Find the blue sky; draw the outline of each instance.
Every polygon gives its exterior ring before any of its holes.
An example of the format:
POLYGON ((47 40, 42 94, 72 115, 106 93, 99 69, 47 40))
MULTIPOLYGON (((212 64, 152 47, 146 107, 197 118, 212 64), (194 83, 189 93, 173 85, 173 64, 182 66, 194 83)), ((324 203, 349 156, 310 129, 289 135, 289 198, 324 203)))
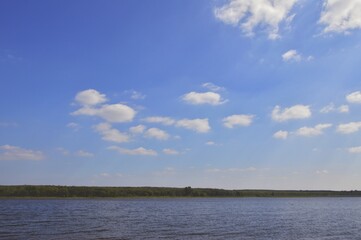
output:
POLYGON ((233 189, 255 188, 264 189, 360 189, 361 175, 361 68, 361 0, 305 0, 147 1, 12 1, 0 1, 0 184, 47 184, 76 185, 210 187, 233 189))

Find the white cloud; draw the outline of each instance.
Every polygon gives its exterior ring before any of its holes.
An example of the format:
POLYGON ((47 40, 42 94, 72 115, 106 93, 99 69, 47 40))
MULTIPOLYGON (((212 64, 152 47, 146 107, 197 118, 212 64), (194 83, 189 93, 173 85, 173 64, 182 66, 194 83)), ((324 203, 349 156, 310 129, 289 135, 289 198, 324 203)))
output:
POLYGON ((137 155, 152 156, 156 156, 157 154, 157 152, 151 149, 146 149, 142 147, 137 148, 135 149, 131 149, 121 148, 117 146, 111 146, 107 148, 110 150, 114 150, 122 154, 129 155, 137 155))
POLYGON ((250 172, 254 172, 261 169, 257 169, 254 167, 249 167, 247 168, 229 168, 225 169, 213 168, 205 169, 205 172, 210 173, 239 173, 250 172))
POLYGON ((275 39, 279 38, 279 26, 282 22, 289 23, 292 19, 294 15, 290 15, 290 11, 297 1, 298 0, 230 0, 229 3, 219 8, 215 8, 214 14, 216 18, 220 20, 226 24, 230 24, 235 26, 239 25, 245 34, 252 37, 254 29, 258 26, 265 28, 268 33, 269 39, 275 39))
POLYGON ((66 125, 68 128, 77 129, 79 128, 79 124, 72 122, 71 122, 66 125))
POLYGON ((3 145, 1 146, 0 147, 0 160, 42 160, 45 158, 44 154, 40 151, 33 150, 21 148, 16 146, 8 145, 3 145))
POLYGON ((361 0, 324 0, 324 4, 320 19, 319 18, 319 23, 325 25, 324 33, 334 32, 339 33, 347 33, 351 30, 356 29, 361 29, 361 0))
POLYGON ((213 92, 207 92, 201 93, 195 92, 191 92, 182 96, 182 100, 189 104, 198 105, 206 104, 215 105, 219 105, 225 103, 226 101, 222 99, 220 94, 213 92))
POLYGON ((120 104, 116 104, 104 105, 99 108, 88 107, 88 106, 83 107, 72 113, 72 115, 81 115, 96 116, 100 117, 109 122, 131 122, 136 114, 136 111, 133 109, 123 104, 118 103, 120 104))
POLYGON ((215 145, 217 144, 213 141, 209 141, 205 143, 206 145, 211 146, 215 145))
POLYGON ((202 86, 203 87, 208 89, 209 90, 214 92, 223 91, 226 89, 223 87, 218 86, 210 82, 206 82, 208 83, 203 83, 202 86))
POLYGON ((348 152, 351 153, 361 153, 361 146, 357 146, 359 147, 354 147, 348 148, 348 152))
POLYGON ((116 142, 120 143, 124 142, 128 142, 130 140, 128 135, 119 131, 116 129, 112 128, 112 126, 108 123, 101 123, 93 127, 95 130, 102 135, 102 139, 106 141, 116 142))
POLYGON ((92 106, 100 104, 106 102, 107 100, 106 96, 93 89, 89 89, 77 93, 75 99, 78 103, 84 106, 92 106))
POLYGON ((90 157, 94 157, 94 154, 83 150, 77 150, 79 151, 75 152, 75 155, 79 157, 83 157, 87 158, 90 157))
POLYGON ((329 173, 329 171, 327 170, 317 170, 315 173, 319 175, 324 175, 329 173))
POLYGON ((361 104, 361 91, 358 91, 354 92, 346 96, 346 100, 350 103, 352 103, 361 104))
POLYGON ((323 113, 337 112, 342 113, 348 113, 349 111, 349 106, 347 105, 342 105, 338 107, 334 107, 336 106, 332 103, 329 104, 321 109, 320 112, 323 113))
POLYGON ((146 136, 144 137, 150 138, 154 138, 160 140, 167 140, 169 138, 169 134, 166 132, 160 129, 156 128, 151 128, 147 130, 144 135, 146 136))
POLYGON ((211 128, 210 128, 207 117, 203 119, 184 119, 177 121, 176 126, 178 127, 182 127, 191 130, 201 133, 205 133, 209 132, 211 128))
POLYGON ((136 91, 132 91, 131 94, 131 99, 138 100, 146 99, 144 98, 147 96, 141 93, 136 91))
POLYGON ((349 122, 351 123, 343 124, 338 125, 337 130, 337 132, 344 134, 348 134, 356 132, 360 130, 361 128, 361 122, 349 122))
POLYGON ((280 130, 273 134, 273 137, 277 139, 287 139, 288 135, 288 131, 284 131, 280 130))
POLYGON ((129 131, 134 134, 140 134, 144 132, 146 128, 146 126, 139 124, 141 125, 134 126, 129 128, 129 131))
POLYGON ((174 119, 167 117, 156 116, 152 117, 148 117, 142 120, 149 123, 159 123, 165 125, 171 125, 175 124, 176 121, 174 119))
POLYGON ((281 122, 287 121, 293 119, 305 119, 311 117, 311 111, 309 106, 303 105, 294 105, 294 106, 281 110, 280 106, 275 106, 272 112, 272 118, 274 121, 281 122))
POLYGON ((178 155, 179 153, 179 152, 173 149, 165 148, 167 149, 163 149, 163 153, 169 155, 178 155))
POLYGON ((284 53, 282 56, 283 61, 287 62, 290 61, 299 61, 303 58, 301 56, 296 50, 292 49, 293 50, 290 50, 284 53))
POLYGON ((248 126, 251 124, 254 117, 253 115, 232 115, 225 118, 223 118, 223 125, 228 128, 232 128, 235 126, 248 126))
POLYGON ((296 131, 296 135, 309 137, 311 136, 315 136, 323 134, 323 130, 331 127, 333 125, 331 124, 319 124, 314 127, 304 127, 300 128, 296 131))

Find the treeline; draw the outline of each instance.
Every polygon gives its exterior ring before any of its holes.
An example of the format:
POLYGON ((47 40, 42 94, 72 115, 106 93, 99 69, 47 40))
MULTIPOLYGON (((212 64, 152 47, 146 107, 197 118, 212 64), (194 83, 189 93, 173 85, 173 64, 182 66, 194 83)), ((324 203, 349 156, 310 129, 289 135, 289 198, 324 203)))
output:
POLYGON ((60 198, 92 198, 103 197, 110 198, 133 197, 361 197, 361 191, 303 191, 267 190, 231 190, 202 188, 193 188, 189 187, 181 188, 153 187, 93 187, 71 186, 49 186, 20 185, 18 186, 0 186, 0 197, 26 197, 45 198, 49 197, 60 198))

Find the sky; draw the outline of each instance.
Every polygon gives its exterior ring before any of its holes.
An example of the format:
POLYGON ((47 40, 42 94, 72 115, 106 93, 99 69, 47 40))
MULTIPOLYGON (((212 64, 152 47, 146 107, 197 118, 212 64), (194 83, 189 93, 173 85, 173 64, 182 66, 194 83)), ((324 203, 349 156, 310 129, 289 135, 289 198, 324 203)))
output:
POLYGON ((361 190, 361 0, 210 0, 140 1, 58 0, 48 1, 2 0, 0 7, 0 185, 28 184, 51 185, 204 187, 232 189, 300 189, 361 190))

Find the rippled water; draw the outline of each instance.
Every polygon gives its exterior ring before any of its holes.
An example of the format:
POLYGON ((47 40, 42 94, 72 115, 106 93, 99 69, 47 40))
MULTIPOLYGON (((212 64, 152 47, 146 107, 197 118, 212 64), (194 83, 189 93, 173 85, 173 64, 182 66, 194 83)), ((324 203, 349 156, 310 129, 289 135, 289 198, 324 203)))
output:
POLYGON ((205 198, 185 199, 125 199, 99 200, 95 199, 77 200, 0 200, 0 239, 160 239, 292 239, 361 239, 361 198, 232 198, 205 198))

